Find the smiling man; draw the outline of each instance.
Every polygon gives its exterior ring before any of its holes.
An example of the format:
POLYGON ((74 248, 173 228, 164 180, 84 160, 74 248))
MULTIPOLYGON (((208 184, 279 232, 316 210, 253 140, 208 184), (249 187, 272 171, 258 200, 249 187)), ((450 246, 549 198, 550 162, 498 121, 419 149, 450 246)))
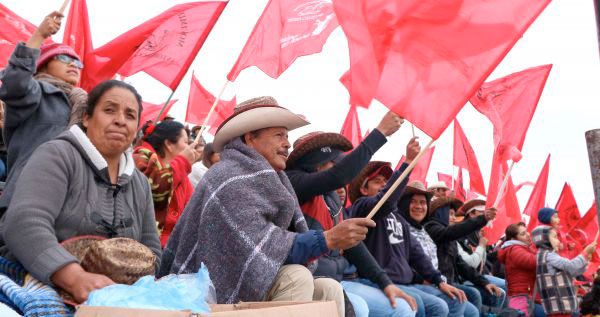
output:
POLYGON ((332 279, 322 278, 314 279, 309 269, 314 267, 313 260, 335 249, 345 249, 355 246, 366 237, 368 228, 376 225, 370 219, 348 219, 327 231, 309 230, 301 211, 293 189, 284 171, 289 151, 288 131, 309 124, 303 118, 278 105, 273 97, 261 97, 246 101, 236 107, 233 114, 218 128, 213 144, 216 152, 221 152, 221 160, 204 175, 170 238, 164 251, 163 260, 159 275, 197 272, 202 262, 207 266, 216 289, 218 303, 236 303, 240 301, 292 301, 335 300, 340 316, 344 316, 344 299, 341 285, 332 279))

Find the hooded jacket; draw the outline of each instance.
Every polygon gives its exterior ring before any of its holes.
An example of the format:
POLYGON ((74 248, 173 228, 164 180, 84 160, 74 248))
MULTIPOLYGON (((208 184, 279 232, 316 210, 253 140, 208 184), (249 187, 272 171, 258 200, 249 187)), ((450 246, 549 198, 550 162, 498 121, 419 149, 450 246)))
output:
POLYGON ((508 290, 508 296, 522 295, 525 294, 531 295, 533 292, 535 283, 536 271, 536 251, 520 241, 516 240, 509 240, 502 245, 498 253, 499 261, 505 265, 507 286, 508 290))
POLYGON ((36 278, 45 283, 51 283, 50 278, 52 274, 69 263, 77 262, 76 258, 63 248, 60 243, 69 238, 82 235, 98 235, 108 237, 124 237, 131 238, 147 246, 160 258, 161 250, 155 223, 154 213, 149 185, 145 176, 136 169, 131 154, 131 150, 127 150, 122 156, 119 164, 118 183, 113 185, 110 181, 107 163, 82 130, 76 125, 55 139, 40 146, 34 153, 24 169, 17 185, 13 200, 4 218, 0 229, 5 243, 0 254, 10 259, 15 258, 36 278))

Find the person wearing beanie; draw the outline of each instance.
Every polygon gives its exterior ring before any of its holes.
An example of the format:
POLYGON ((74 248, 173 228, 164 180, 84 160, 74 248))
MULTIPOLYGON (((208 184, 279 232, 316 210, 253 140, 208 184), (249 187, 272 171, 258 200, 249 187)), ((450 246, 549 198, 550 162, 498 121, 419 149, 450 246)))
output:
POLYGON ((83 65, 76 53, 70 46, 56 43, 42 45, 44 41, 60 29, 62 16, 59 12, 54 12, 46 16, 27 42, 18 44, 9 59, 6 67, 0 75, 0 94, 1 106, 5 109, 4 124, 4 139, 7 149, 7 165, 8 173, 3 194, 0 198, 0 217, 9 205, 15 189, 17 180, 30 156, 39 145, 54 138, 67 129, 69 125, 81 122, 87 101, 87 93, 82 89, 75 87, 79 82, 83 65))
POLYGON ((597 242, 593 242, 584 248, 581 254, 571 260, 560 256, 556 251, 559 249, 559 242, 556 228, 549 226, 537 226, 532 233, 532 238, 534 243, 538 250, 536 257, 536 283, 533 298, 539 293, 545 313, 549 316, 570 316, 574 313, 578 312, 578 301, 575 290, 573 286, 573 280, 575 276, 582 274, 586 271, 588 263, 597 246, 597 242))
POLYGON ((538 211, 538 221, 542 224, 544 224, 550 226, 557 227, 560 223, 560 218, 558 217, 558 213, 555 209, 545 207, 547 208, 543 208, 538 211))

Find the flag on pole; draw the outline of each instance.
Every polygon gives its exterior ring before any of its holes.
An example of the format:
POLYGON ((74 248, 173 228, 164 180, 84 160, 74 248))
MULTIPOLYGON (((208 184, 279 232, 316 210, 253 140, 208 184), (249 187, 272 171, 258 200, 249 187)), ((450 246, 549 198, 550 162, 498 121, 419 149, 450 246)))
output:
POLYGON ((351 141, 352 145, 355 147, 359 145, 362 142, 363 138, 360 125, 358 116, 356 106, 350 105, 349 111, 343 124, 340 133, 342 135, 351 141))
POLYGON ((90 27, 87 5, 85 0, 71 0, 71 5, 66 20, 63 37, 63 43, 72 47, 82 60, 84 67, 81 73, 81 77, 79 85, 82 87, 93 88, 88 86, 87 66, 93 68, 92 64, 95 60, 86 58, 93 50, 92 37, 90 27))
MULTIPOLYGON (((165 104, 155 104, 147 102, 142 102, 143 110, 140 118, 139 129, 148 121, 154 122, 164 105, 165 104)), ((178 100, 171 100, 167 105, 161 116, 158 121, 162 121, 165 118, 172 107, 178 100)))
POLYGON ((537 216, 538 211, 542 208, 546 206, 546 194, 548 181, 550 158, 549 154, 544 165, 541 170, 534 187, 523 213, 530 216, 530 219, 527 228, 530 232, 538 225, 537 216))
MULTIPOLYGON (((192 73, 192 76, 185 121, 191 123, 198 125, 204 124, 207 116, 209 113, 213 105, 216 98, 200 84, 199 80, 192 73)), ((210 126, 209 132, 214 135, 219 125, 233 113, 236 102, 235 96, 232 100, 219 100, 206 125, 210 126)))
POLYGON ((470 185, 470 190, 474 191, 482 195, 486 194, 483 178, 474 151, 463 130, 456 118, 454 121, 454 142, 453 161, 453 165, 462 168, 467 169, 469 173, 470 185))

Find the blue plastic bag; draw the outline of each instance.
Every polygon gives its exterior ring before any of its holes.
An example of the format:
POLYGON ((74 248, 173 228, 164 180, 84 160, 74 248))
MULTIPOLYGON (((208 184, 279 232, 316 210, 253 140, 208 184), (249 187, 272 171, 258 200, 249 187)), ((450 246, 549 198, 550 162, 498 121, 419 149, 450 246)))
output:
POLYGON ((85 304, 91 306, 103 306, 148 309, 181 310, 190 310, 196 313, 209 313, 210 309, 207 303, 213 303, 216 296, 215 290, 206 267, 202 264, 200 270, 194 274, 172 274, 155 281, 153 276, 145 276, 132 285, 116 284, 91 292, 85 304))

